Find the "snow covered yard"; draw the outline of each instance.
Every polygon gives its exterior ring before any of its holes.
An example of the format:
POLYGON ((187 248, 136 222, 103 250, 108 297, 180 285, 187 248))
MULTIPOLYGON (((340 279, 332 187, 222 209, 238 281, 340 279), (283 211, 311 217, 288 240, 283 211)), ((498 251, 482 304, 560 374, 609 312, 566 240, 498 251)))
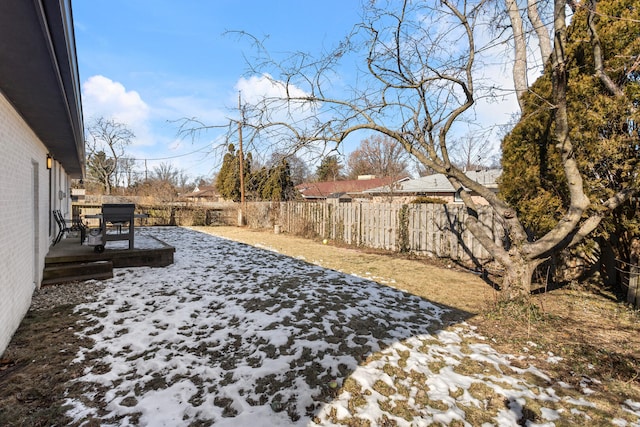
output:
MULTIPOLYGON (((99 418, 101 425, 218 425, 225 426, 392 425, 421 426, 436 422, 448 425, 587 425, 598 410, 589 399, 589 378, 581 390, 554 381, 523 358, 497 353, 487 340, 463 322, 444 326, 440 320, 447 309, 372 281, 326 269, 272 252, 182 228, 156 228, 145 231, 176 247, 175 263, 167 268, 116 269, 116 276, 107 282, 97 301, 77 307, 88 319, 83 334, 96 341, 94 347, 81 349, 75 362, 88 366, 74 386, 83 389, 82 398, 69 398, 70 414, 78 423, 99 418)), ((616 425, 640 425, 640 404, 629 399, 623 408, 629 417, 612 420, 616 425)))

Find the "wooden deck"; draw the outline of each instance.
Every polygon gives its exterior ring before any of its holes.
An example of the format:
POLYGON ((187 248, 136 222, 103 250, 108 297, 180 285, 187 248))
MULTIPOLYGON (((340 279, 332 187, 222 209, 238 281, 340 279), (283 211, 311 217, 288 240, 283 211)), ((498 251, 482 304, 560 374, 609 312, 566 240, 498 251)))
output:
POLYGON ((155 267, 163 267, 173 263, 175 248, 152 236, 147 235, 141 236, 136 235, 135 247, 129 251, 127 246, 128 242, 107 242, 104 252, 100 253, 95 252, 93 247, 85 244, 81 246, 79 237, 75 237, 63 239, 56 245, 51 247, 45 259, 42 285, 94 279, 103 280, 113 276, 112 268, 148 266, 155 267))

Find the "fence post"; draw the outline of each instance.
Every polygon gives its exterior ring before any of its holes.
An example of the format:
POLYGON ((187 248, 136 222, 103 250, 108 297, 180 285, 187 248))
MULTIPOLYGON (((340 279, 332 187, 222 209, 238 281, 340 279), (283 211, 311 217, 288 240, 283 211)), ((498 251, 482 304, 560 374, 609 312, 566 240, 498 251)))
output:
POLYGON ((628 289, 627 298, 627 302, 636 307, 640 305, 640 288, 638 282, 640 271, 639 261, 640 245, 640 239, 633 239, 631 243, 628 289))
POLYGON ((629 281, 627 298, 627 302, 635 306, 638 306, 640 302, 640 288, 638 285, 638 276, 640 273, 640 268, 635 264, 631 264, 629 271, 629 281))

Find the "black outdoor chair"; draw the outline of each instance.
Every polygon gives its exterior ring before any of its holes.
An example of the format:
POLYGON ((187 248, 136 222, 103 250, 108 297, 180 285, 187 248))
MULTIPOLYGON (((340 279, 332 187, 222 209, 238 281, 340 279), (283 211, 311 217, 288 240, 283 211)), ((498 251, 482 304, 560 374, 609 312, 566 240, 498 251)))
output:
POLYGON ((88 227, 82 222, 81 213, 81 209, 77 206, 72 206, 72 230, 80 231, 80 244, 83 244, 86 237, 88 231, 88 227))
POLYGON ((60 211, 58 210, 54 210, 53 215, 58 227, 58 233, 53 243, 54 246, 61 240, 65 233, 72 231, 72 227, 67 225, 67 221, 64 220, 60 211))
POLYGON ((86 226, 84 225, 79 217, 69 220, 65 220, 60 210, 54 210, 53 214, 59 230, 53 244, 54 246, 61 240, 65 233, 70 233, 68 232, 75 231, 80 232, 80 245, 84 242, 86 235, 86 226))

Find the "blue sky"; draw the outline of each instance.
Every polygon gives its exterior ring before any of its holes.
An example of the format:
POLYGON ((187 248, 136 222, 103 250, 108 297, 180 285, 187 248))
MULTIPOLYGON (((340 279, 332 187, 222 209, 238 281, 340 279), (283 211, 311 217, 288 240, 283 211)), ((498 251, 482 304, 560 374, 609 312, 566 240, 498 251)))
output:
POLYGON ((294 0, 266 1, 208 0, 74 0, 72 4, 85 122, 90 123, 92 117, 111 117, 128 125, 136 135, 135 142, 126 149, 132 157, 140 159, 166 159, 148 162, 149 169, 163 160, 193 175, 209 175, 219 167, 220 158, 209 151, 214 132, 195 139, 179 137, 177 120, 186 117, 195 117, 209 124, 223 124, 237 104, 238 83, 248 69, 245 58, 254 52, 248 42, 225 31, 242 30, 261 38, 265 37, 270 51, 281 52, 300 50, 315 52, 333 47, 360 19, 360 1, 325 0, 321 2, 294 0))
MULTIPOLYGON (((169 162, 193 176, 211 176, 219 167, 221 159, 211 148, 220 144, 215 131, 193 138, 179 137, 177 119, 195 117, 207 124, 217 125, 226 123, 228 117, 234 117, 239 87, 245 93, 258 88, 259 81, 248 79, 246 57, 254 53, 249 41, 225 32, 237 30, 245 31, 259 38, 266 38, 266 45, 270 52, 277 54, 296 51, 316 53, 333 48, 360 21, 361 5, 359 0, 330 0, 316 1, 294 0, 72 0, 76 44, 86 125, 95 117, 109 117, 126 124, 136 135, 134 143, 126 149, 128 155, 140 160, 139 167, 143 170, 145 158, 150 169, 162 162, 169 162)), ((500 121, 514 109, 514 100, 504 105, 490 107, 491 115, 500 114, 500 121)), ((352 140, 342 149, 345 155, 358 144, 359 140, 352 140)))

